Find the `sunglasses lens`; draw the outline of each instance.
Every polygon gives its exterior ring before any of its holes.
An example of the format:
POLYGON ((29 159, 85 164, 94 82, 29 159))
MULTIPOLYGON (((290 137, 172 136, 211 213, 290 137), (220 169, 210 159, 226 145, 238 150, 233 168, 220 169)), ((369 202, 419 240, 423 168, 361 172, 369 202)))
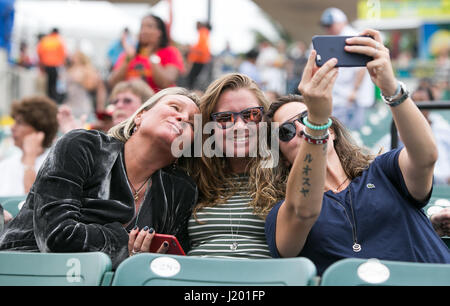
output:
POLYGON ((250 121, 256 123, 257 123, 261 122, 262 118, 262 113, 261 109, 257 108, 253 108, 255 109, 250 109, 246 110, 241 113, 243 118, 246 123, 250 121))
POLYGON ((223 112, 225 113, 221 113, 214 116, 214 120, 218 123, 220 127, 224 129, 232 126, 235 120, 234 119, 234 115, 233 113, 223 112))
POLYGON ((296 134, 296 128, 294 124, 292 123, 285 123, 279 127, 279 139, 284 142, 287 142, 291 140, 296 134))

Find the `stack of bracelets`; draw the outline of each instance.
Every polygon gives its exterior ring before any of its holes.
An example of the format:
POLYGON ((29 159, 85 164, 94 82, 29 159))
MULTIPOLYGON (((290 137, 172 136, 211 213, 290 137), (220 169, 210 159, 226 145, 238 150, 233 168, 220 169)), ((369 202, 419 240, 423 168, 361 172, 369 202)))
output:
POLYGON ((311 144, 318 144, 316 145, 326 144, 329 138, 329 134, 327 130, 332 124, 332 122, 331 118, 329 118, 327 124, 321 125, 314 125, 309 122, 308 123, 307 117, 304 117, 303 122, 305 126, 300 134, 301 137, 311 144), (307 127, 313 130, 326 130, 326 134, 319 136, 315 136, 311 135, 306 132, 306 127, 307 127))

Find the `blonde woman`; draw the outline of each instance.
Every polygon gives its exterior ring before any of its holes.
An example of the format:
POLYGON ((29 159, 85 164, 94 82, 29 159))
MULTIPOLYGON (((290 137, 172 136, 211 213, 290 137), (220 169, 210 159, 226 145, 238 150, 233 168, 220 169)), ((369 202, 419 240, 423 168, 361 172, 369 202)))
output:
MULTIPOLYGON (((161 91, 145 102, 129 119, 111 129, 109 136, 99 131, 75 130, 64 135, 55 145, 40 170, 23 208, 0 237, 0 250, 11 250, 53 252, 81 252, 102 251, 110 256, 115 267, 128 256, 140 252, 147 252, 155 232, 175 235, 187 251, 187 223, 192 207, 197 202, 197 189, 188 176, 175 167, 170 166, 176 159, 171 153, 171 145, 174 140, 181 137, 188 143, 193 140, 193 116, 199 112, 196 96, 181 88, 169 88, 161 91)), ((159 251, 163 252, 167 249, 162 246, 159 251)))
POLYGON ((269 258, 270 255, 264 234, 264 219, 274 201, 281 196, 272 184, 272 168, 263 168, 266 152, 256 152, 258 145, 257 138, 264 112, 269 104, 263 93, 250 78, 242 74, 233 73, 225 75, 212 83, 207 89, 201 99, 200 108, 202 115, 203 131, 208 130, 207 125, 212 129, 211 134, 203 133, 203 156, 194 160, 191 173, 199 188, 199 201, 189 221, 188 229, 191 242, 191 249, 188 255, 242 258, 269 258), (214 153, 211 157, 205 151, 211 142, 214 153))

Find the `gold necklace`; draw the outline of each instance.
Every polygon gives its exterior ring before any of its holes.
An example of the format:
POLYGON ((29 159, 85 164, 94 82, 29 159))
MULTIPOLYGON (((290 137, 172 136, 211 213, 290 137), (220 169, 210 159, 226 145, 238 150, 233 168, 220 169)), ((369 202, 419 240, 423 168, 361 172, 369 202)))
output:
POLYGON ((133 193, 134 200, 135 202, 139 200, 139 194, 140 192, 146 184, 151 178, 151 176, 145 180, 145 181, 138 189, 137 191, 132 184, 128 178, 128 180, 130 187, 131 187, 134 194, 133 193))

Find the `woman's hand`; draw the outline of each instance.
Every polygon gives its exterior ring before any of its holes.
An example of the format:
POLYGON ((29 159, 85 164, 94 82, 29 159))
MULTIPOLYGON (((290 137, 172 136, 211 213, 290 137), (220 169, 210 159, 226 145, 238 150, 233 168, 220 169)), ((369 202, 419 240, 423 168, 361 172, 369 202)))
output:
POLYGON ((346 42, 345 51, 362 54, 373 57, 373 60, 367 63, 367 68, 374 84, 380 88, 382 93, 386 96, 391 96, 395 94, 398 86, 390 60, 389 49, 384 46, 379 32, 371 29, 365 29, 360 35, 372 36, 370 37, 365 37, 357 36, 347 39, 346 42))
MULTIPOLYGON (((137 227, 130 232, 129 237, 128 248, 129 252, 129 256, 135 255, 138 253, 146 252, 150 252, 150 248, 152 240, 155 234, 153 228, 149 229, 146 225, 140 232, 137 227)), ((157 253, 166 253, 169 247, 168 242, 164 242, 157 251, 157 253)))
POLYGON ((308 120, 317 124, 322 124, 326 123, 332 112, 332 90, 338 74, 338 69, 334 67, 337 63, 337 59, 333 58, 327 61, 322 67, 318 68, 315 63, 316 51, 312 49, 303 73, 302 79, 299 85, 298 89, 303 96, 308 109, 308 120))
POLYGON ((440 237, 445 236, 450 236, 450 208, 446 208, 434 214, 430 217, 430 220, 433 226, 437 233, 440 237))

